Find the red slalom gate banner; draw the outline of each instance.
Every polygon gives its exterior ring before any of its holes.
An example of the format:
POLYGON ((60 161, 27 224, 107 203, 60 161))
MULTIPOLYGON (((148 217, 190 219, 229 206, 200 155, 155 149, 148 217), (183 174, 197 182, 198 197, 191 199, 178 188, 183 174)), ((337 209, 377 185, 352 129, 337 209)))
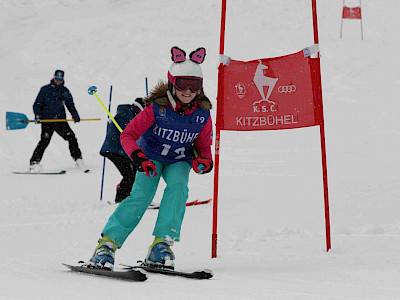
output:
POLYGON ((259 59, 246 62, 234 60, 224 54, 225 23, 226 17, 226 0, 222 0, 221 19, 220 52, 221 62, 219 66, 218 83, 214 178, 213 218, 212 237, 212 258, 217 257, 217 234, 219 175, 219 159, 221 142, 220 137, 220 130, 246 131, 255 130, 275 130, 290 129, 314 126, 319 126, 320 130, 324 196, 326 243, 327 252, 331 249, 327 170, 323 109, 319 51, 316 0, 311 0, 312 7, 314 38, 314 45, 296 53, 280 57, 259 59))
POLYGON ((340 38, 342 38, 343 24, 343 19, 353 19, 360 20, 361 30, 361 39, 363 39, 363 30, 362 23, 361 4, 361 0, 359 0, 359 6, 355 7, 349 7, 345 6, 345 0, 343 0, 343 6, 341 23, 341 27, 340 38))
POLYGON ((267 130, 299 128, 318 125, 322 124, 321 105, 322 101, 319 71, 319 59, 304 56, 304 50, 290 55, 281 57, 261 59, 246 62, 230 60, 229 65, 224 66, 224 78, 222 108, 218 117, 221 122, 221 130, 267 130))
POLYGON ((361 7, 345 7, 347 6, 343 7, 343 11, 342 18, 345 19, 361 19, 361 7))

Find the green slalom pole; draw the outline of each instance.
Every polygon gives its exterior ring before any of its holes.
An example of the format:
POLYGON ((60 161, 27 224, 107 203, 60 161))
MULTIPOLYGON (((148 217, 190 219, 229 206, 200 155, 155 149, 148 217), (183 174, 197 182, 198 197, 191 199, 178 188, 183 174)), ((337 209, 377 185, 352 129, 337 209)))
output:
POLYGON ((96 93, 97 91, 97 87, 93 86, 92 86, 88 89, 88 93, 91 95, 95 95, 95 96, 98 100, 106 112, 120 132, 122 132, 123 131, 119 125, 109 111, 103 103, 96 93))

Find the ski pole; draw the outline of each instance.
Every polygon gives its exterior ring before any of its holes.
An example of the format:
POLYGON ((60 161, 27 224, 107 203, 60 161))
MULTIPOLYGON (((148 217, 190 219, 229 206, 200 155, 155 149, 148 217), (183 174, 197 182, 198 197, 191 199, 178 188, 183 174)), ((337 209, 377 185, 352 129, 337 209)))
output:
MULTIPOLYGON (((101 186, 100 201, 102 201, 103 195, 104 180, 105 174, 105 170, 106 158, 104 155, 103 160, 103 164, 102 177, 101 186)), ((112 91, 112 84, 110 87, 110 93, 109 102, 108 111, 112 110, 111 109, 112 91)), ((109 127, 109 118, 108 116, 107 121, 106 134, 107 134, 109 127)))
MULTIPOLYGON (((43 123, 47 122, 51 123, 52 122, 67 122, 76 121, 73 119, 43 119, 42 121, 41 119, 39 123, 43 123)), ((102 120, 99 118, 94 118, 90 119, 80 119, 80 121, 93 121, 102 120)), ((23 123, 28 123, 35 122, 35 120, 24 120, 23 123)))
POLYGON ((96 93, 97 89, 98 88, 94 86, 90 86, 92 87, 89 87, 88 92, 90 95, 95 95, 95 96, 98 100, 113 122, 120 132, 122 132, 123 131, 114 118, 109 111, 105 106, 101 100, 97 95, 96 93))

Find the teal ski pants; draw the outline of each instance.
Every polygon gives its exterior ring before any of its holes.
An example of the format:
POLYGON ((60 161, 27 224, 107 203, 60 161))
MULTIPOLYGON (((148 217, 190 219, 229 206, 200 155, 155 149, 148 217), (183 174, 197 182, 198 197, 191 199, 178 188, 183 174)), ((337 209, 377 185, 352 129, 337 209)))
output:
POLYGON ((165 180, 166 185, 161 202, 157 219, 153 233, 154 236, 165 239, 175 241, 179 241, 182 222, 184 217, 188 195, 188 187, 189 173, 192 167, 186 162, 178 162, 170 164, 164 163, 157 161, 153 161, 157 169, 157 176, 153 177, 148 177, 143 173, 137 172, 135 181, 129 196, 121 202, 109 219, 102 233, 112 239, 117 245, 120 248, 132 231, 136 228, 154 197, 161 177, 165 180))

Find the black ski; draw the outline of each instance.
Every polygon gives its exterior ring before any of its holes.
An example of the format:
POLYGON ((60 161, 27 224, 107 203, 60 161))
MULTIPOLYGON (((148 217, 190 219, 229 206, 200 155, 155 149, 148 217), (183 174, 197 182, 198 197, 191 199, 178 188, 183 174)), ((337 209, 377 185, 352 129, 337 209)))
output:
POLYGON ((129 270, 137 268, 142 269, 150 273, 156 273, 165 275, 183 277, 193 279, 209 279, 213 277, 213 273, 211 270, 207 269, 199 270, 192 272, 185 272, 168 269, 144 266, 143 265, 135 266, 125 265, 121 264, 121 266, 122 266, 129 270))
POLYGON ((147 280, 147 276, 146 272, 139 268, 132 268, 126 271, 112 271, 107 269, 93 268, 86 267, 80 266, 75 266, 67 264, 61 263, 65 266, 71 270, 75 272, 81 272, 86 274, 90 274, 103 276, 112 278, 119 279, 134 281, 143 281, 147 280))
POLYGON ((11 173, 15 174, 19 174, 34 175, 59 175, 64 174, 67 172, 64 170, 60 170, 62 171, 54 171, 38 172, 30 172, 28 171, 24 172, 14 171, 11 173))

